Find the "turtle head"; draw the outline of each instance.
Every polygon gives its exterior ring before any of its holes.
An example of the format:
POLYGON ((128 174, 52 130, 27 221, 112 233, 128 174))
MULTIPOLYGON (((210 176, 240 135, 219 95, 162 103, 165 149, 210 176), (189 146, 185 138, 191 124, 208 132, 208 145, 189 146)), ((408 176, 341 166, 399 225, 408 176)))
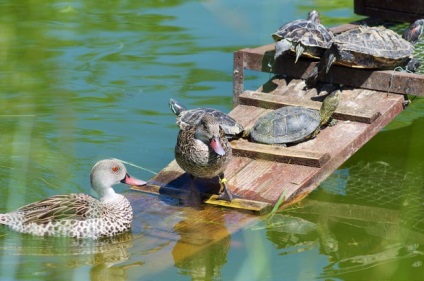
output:
POLYGON ((178 116, 184 111, 188 109, 187 108, 181 104, 179 104, 177 100, 171 98, 169 102, 169 106, 173 113, 178 116))
POLYGON ((319 14, 316 10, 312 10, 308 13, 307 20, 308 20, 315 23, 320 23, 320 18, 319 14))
POLYGON ((324 125, 328 123, 332 115, 335 111, 339 103, 340 98, 341 90, 338 89, 329 94, 324 100, 321 106, 320 111, 320 120, 321 118, 320 126, 324 125))
POLYGON ((420 60, 416 58, 412 58, 407 64, 406 66, 406 70, 412 72, 416 72, 417 70, 421 65, 421 64, 420 60))
POLYGON ((424 28, 424 19, 418 19, 407 28, 403 34, 402 37, 413 44, 417 43, 419 39, 423 32, 424 28))

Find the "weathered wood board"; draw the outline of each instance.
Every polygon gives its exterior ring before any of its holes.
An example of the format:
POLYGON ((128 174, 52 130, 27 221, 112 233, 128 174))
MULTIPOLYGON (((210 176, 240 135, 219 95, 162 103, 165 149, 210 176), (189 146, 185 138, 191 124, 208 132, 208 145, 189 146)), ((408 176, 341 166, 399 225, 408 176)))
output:
POLYGON ((354 11, 356 14, 365 15, 371 17, 376 17, 387 20, 395 21, 408 22, 412 22, 417 19, 424 18, 424 6, 422 0, 354 0, 354 11))
MULTIPOLYGON (((244 91, 244 74, 245 70, 250 70, 273 73, 301 79, 306 79, 317 64, 319 62, 306 58, 300 57, 296 65, 294 62, 294 56, 290 54, 279 57, 278 61, 274 62, 274 53, 275 43, 255 48, 248 48, 240 50, 234 53, 234 63, 233 100, 234 106, 238 105, 238 98, 244 91)), ((392 93, 407 94, 420 96, 424 96, 424 75, 390 70, 379 70, 352 68, 333 65, 328 74, 318 78, 321 81, 331 83, 346 85, 357 88, 361 88, 392 93)), ((364 20, 351 23, 330 28, 333 33, 339 33, 350 29, 356 27, 361 24, 374 25, 384 23, 381 19, 370 18, 364 20)))
MULTIPOLYGON (((245 139, 235 140, 231 142, 234 157, 225 172, 230 190, 237 196, 244 199, 267 203, 274 205, 284 193, 283 205, 290 205, 300 200, 313 190, 329 175, 399 113, 403 110, 404 99, 403 95, 391 94, 363 89, 353 89, 344 87, 340 103, 334 117, 339 120, 335 126, 324 128, 316 138, 299 144, 287 147, 280 147, 254 143, 245 139)), ((319 109, 323 97, 314 90, 304 90, 304 82, 300 80, 275 77, 265 84, 269 86, 267 94, 263 92, 265 85, 256 91, 247 91, 239 96, 239 104, 229 114, 239 122, 249 131, 258 117, 272 109, 294 104, 319 109)), ((180 168, 176 162, 172 161, 169 165, 150 181, 159 187, 152 193, 173 194, 178 197, 176 190, 188 191, 190 187, 190 177, 180 168)), ((219 188, 218 179, 195 179, 195 186, 204 194, 216 193, 219 188)))
MULTIPOLYGON (((408 94, 420 96, 424 96, 424 75, 388 70, 381 70, 359 69, 333 65, 328 74, 318 79, 324 82, 346 85, 354 87, 380 91, 391 93, 408 94)), ((306 79, 318 62, 309 59, 299 58, 295 68, 294 57, 290 54, 283 56, 278 59, 278 63, 274 63, 274 44, 270 44, 262 47, 245 49, 235 52, 234 57, 235 64, 234 73, 234 100, 234 105, 238 104, 238 96, 243 93, 244 73, 245 69, 279 74, 297 78, 306 79)))
MULTIPOLYGON (((225 172, 230 190, 238 197, 237 203, 228 206, 256 212, 260 214, 267 211, 283 197, 282 206, 287 206, 300 200, 312 191, 328 176, 404 109, 404 94, 424 95, 424 75, 390 71, 379 71, 333 66, 328 74, 319 80, 326 82, 344 85, 340 104, 333 117, 339 121, 335 126, 324 128, 315 139, 287 147, 272 146, 254 143, 247 139, 232 140, 233 158, 225 172)), ((260 116, 274 109, 290 105, 297 105, 316 109, 320 107, 324 94, 319 94, 317 89, 307 89, 302 79, 306 79, 318 62, 302 58, 295 64, 293 55, 286 55, 280 61, 274 62, 274 43, 256 48, 240 50, 234 53, 234 75, 233 94, 234 108, 229 114, 249 131, 260 116), (244 73, 246 69, 278 74, 256 91, 244 90, 244 73)), ((183 199, 187 197, 191 182, 190 176, 181 169, 176 162, 172 162, 150 181, 149 185, 136 189, 151 193, 162 194, 183 199)), ((218 178, 213 179, 195 179, 194 183, 205 199, 219 190, 218 178)), ((335 33, 343 31, 364 23, 364 21, 331 28, 335 33)), ((380 21, 368 18, 365 23, 374 23, 380 21)), ((331 92, 330 88, 324 87, 324 92, 331 92)), ((207 200, 212 204, 217 204, 216 200, 207 200)))

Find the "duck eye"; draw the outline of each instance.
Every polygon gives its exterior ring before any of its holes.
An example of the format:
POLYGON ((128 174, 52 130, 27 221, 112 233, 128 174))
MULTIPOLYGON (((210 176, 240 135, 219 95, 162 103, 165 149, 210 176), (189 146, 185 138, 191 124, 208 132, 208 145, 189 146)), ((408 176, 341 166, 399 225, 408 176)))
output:
POLYGON ((116 172, 120 169, 116 166, 113 166, 112 169, 113 172, 116 172))

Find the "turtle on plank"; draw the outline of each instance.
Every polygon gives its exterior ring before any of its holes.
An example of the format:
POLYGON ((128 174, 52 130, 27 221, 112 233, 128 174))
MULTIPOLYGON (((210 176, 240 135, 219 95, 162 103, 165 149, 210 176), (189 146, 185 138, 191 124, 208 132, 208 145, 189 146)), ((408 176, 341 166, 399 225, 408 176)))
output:
POLYGON ((267 144, 279 144, 284 145, 297 143, 316 137, 323 125, 335 125, 335 120, 332 120, 331 116, 336 109, 339 103, 341 90, 335 90, 325 98, 319 111, 299 106, 286 106, 276 110, 274 110, 259 118, 258 119, 250 132, 250 134, 252 141, 267 144))
POLYGON ((332 46, 325 53, 320 64, 319 69, 316 69, 311 76, 315 78, 325 68, 326 74, 334 63, 340 65, 357 68, 384 69, 394 69, 397 67, 402 67, 411 72, 415 72, 420 65, 420 62, 412 57, 414 50, 413 42, 417 42, 424 26, 424 20, 417 20, 404 32, 403 37, 393 31, 382 26, 368 27, 370 26, 360 26, 356 28, 348 30, 334 37, 332 46), (410 40, 410 42, 402 38, 410 40))
POLYGON ((289 22, 279 28, 272 36, 276 43, 275 50, 275 54, 274 58, 275 60, 285 52, 290 51, 296 54, 296 63, 301 54, 302 55, 314 58, 320 58, 331 45, 333 37, 333 34, 324 27, 320 22, 319 14, 315 9, 309 12, 306 20, 300 19, 289 22))
POLYGON ((234 139, 239 138, 243 134, 244 128, 238 122, 228 115, 218 110, 210 108, 202 108, 188 109, 176 100, 171 98, 169 102, 169 106, 173 113, 177 115, 177 119, 176 124, 183 130, 188 126, 192 125, 196 125, 201 120, 203 116, 207 113, 213 116, 218 122, 220 127, 224 130, 225 134, 228 139, 234 139))

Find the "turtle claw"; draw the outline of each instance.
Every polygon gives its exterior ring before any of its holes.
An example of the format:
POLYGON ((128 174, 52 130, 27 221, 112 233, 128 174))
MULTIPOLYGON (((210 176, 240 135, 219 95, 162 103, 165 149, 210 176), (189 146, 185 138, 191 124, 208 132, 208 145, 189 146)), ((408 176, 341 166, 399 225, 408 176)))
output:
POLYGON ((296 57, 295 62, 296 64, 299 58, 303 53, 305 49, 300 43, 296 46, 295 50, 296 52, 296 57))

